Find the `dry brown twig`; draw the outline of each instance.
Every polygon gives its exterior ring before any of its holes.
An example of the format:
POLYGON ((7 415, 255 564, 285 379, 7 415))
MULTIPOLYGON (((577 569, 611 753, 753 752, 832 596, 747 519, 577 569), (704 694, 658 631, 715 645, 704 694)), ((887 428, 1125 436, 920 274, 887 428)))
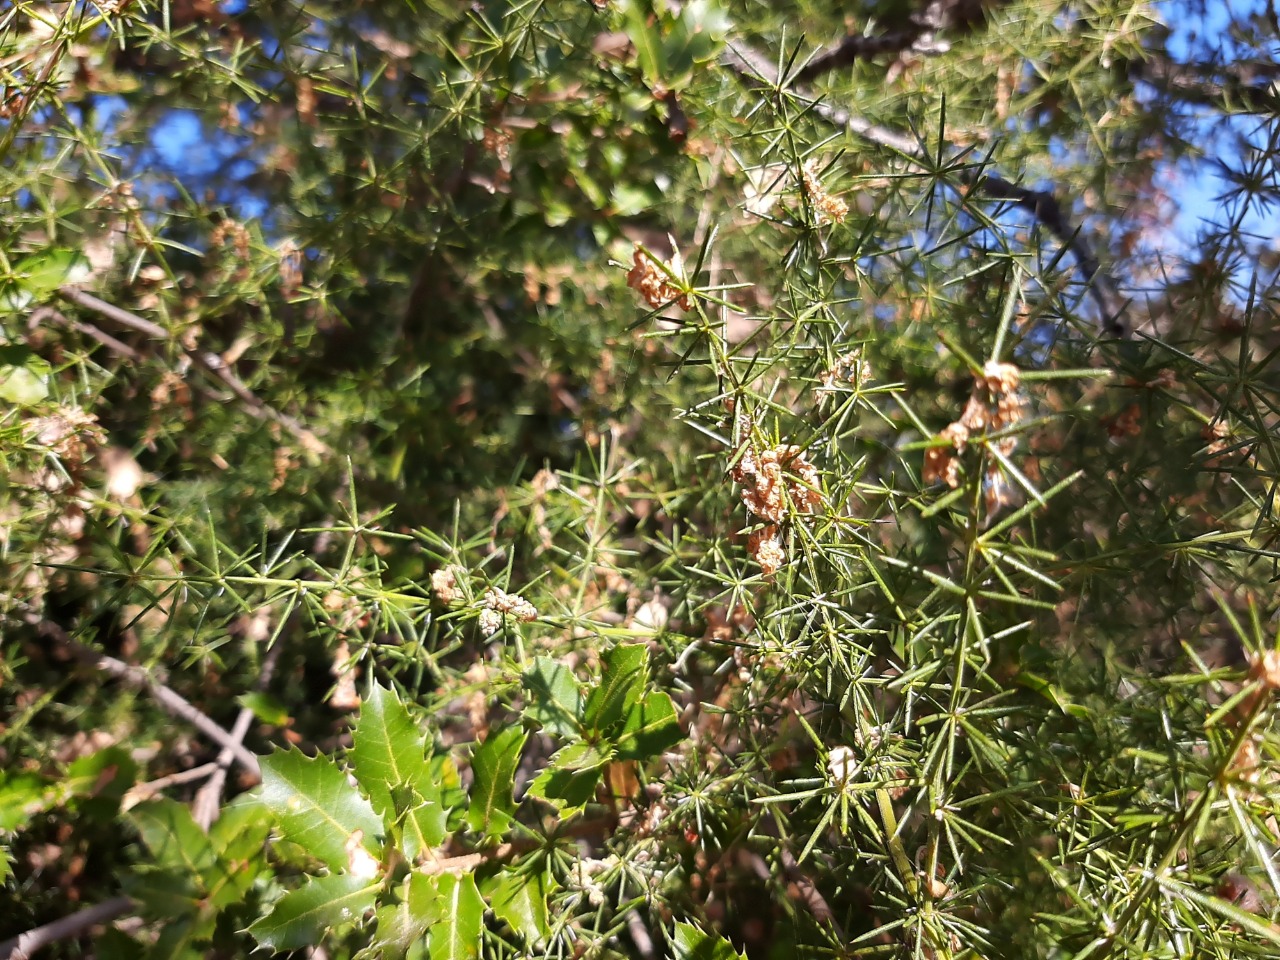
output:
POLYGON ((81 935, 95 926, 106 923, 134 909, 134 900, 121 895, 42 926, 31 929, 10 940, 0 943, 0 960, 27 960, 45 946, 81 935))
MULTIPOLYGON (((249 413, 257 419, 275 422, 287 429, 309 452, 320 455, 332 454, 332 449, 295 418, 276 410, 256 396, 216 353, 179 345, 192 361, 226 386, 245 406, 249 413)), ((84 309, 92 311, 120 325, 156 340, 173 341, 173 337, 161 326, 72 286, 63 286, 57 291, 60 297, 84 309)), ((96 335, 100 342, 106 342, 96 335)))
POLYGON ((61 627, 51 621, 43 620, 36 624, 41 632, 77 660, 104 674, 121 680, 136 689, 143 690, 150 694, 160 706, 172 715, 190 724, 209 739, 230 752, 233 759, 255 779, 260 779, 260 769, 257 757, 230 734, 183 697, 159 681, 144 669, 91 649, 70 637, 61 627))

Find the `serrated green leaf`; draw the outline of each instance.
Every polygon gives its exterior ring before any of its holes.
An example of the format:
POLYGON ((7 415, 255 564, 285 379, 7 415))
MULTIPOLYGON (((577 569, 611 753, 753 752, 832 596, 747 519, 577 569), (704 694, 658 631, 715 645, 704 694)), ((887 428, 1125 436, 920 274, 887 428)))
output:
POLYGON ((579 733, 582 707, 582 694, 580 685, 570 669, 548 657, 538 656, 524 673, 522 679, 530 703, 524 710, 525 716, 541 725, 544 730, 556 736, 567 738, 579 733))
POLYGON ((288 710, 278 699, 260 691, 253 691, 237 697, 237 703, 253 712, 256 718, 266 723, 278 726, 287 726, 291 719, 288 710))
POLYGON ((687 48, 688 55, 694 62, 703 63, 717 56, 732 25, 728 13, 713 0, 690 0, 682 6, 676 33, 680 35, 687 48))
POLYGON ((271 913, 252 924, 248 929, 260 946, 277 952, 316 944, 327 930, 340 924, 358 922, 374 904, 380 885, 365 878, 343 874, 335 874, 324 877, 310 878, 304 886, 287 894, 276 903, 271 913))
POLYGON ((676 960, 746 960, 746 956, 737 952, 727 940, 720 936, 707 933, 690 924, 677 922, 672 939, 672 944, 676 960))
POLYGON ((18 405, 32 405, 46 399, 49 393, 48 382, 51 369, 47 361, 32 352, 29 348, 19 345, 0 345, 0 399, 18 405))
POLYGON ((648 677, 649 650, 644 644, 618 644, 605 654, 601 683, 590 692, 584 712, 584 724, 594 731, 603 731, 622 718, 637 700, 648 677))
POLYGON ((218 908, 242 901, 257 879, 269 869, 265 856, 265 846, 273 821, 270 813, 256 796, 244 794, 225 806, 210 828, 209 840, 217 856, 216 864, 204 874, 210 903, 218 908))
POLYGON ((90 270, 88 260, 77 251, 62 249, 51 249, 25 257, 13 265, 11 277, 0 283, 0 313, 24 310, 36 302, 46 300, 61 285, 80 282, 89 276, 90 270))
POLYGON ((416 871, 409 874, 400 889, 400 903, 381 906, 377 912, 378 924, 373 946, 379 956, 400 958, 423 936, 431 925, 442 920, 444 901, 432 877, 416 871))
POLYGON ((126 749, 114 746, 77 759, 70 764, 61 784, 61 790, 64 797, 96 797, 101 796, 122 797, 125 791, 136 782, 137 765, 126 749))
POLYGON ((376 685, 361 704, 360 713, 353 731, 353 746, 348 756, 353 766, 353 773, 377 809, 389 818, 395 814, 394 793, 400 788, 418 782, 427 768, 427 751, 425 738, 394 691, 376 685))
POLYGON ((162 866, 172 866, 202 877, 215 861, 215 854, 209 838, 196 824, 187 806, 166 798, 160 798, 136 805, 128 814, 128 818, 137 828, 156 863, 162 866))
POLYGON ((17 278, 17 284, 36 300, 44 300, 63 285, 83 281, 89 274, 89 262, 79 251, 67 249, 50 249, 26 257, 16 264, 13 271, 17 278))
POLYGON ((443 875, 434 880, 440 899, 440 917, 430 928, 429 952, 432 960, 470 960, 478 955, 485 906, 472 874, 465 874, 461 876, 443 875))
POLYGON ((172 922, 166 922, 152 947, 146 954, 147 960, 202 960, 206 952, 205 947, 215 931, 217 917, 212 910, 202 909, 196 913, 172 922))
POLYGON ((0 833, 13 833, 25 826, 31 818, 56 804, 58 792, 54 784, 36 774, 12 774, 0 773, 0 833))
POLYGON ((662 18, 655 10, 650 0, 624 0, 622 7, 624 18, 624 29, 636 52, 638 64, 646 80, 652 85, 664 85, 666 74, 661 35, 662 18))
POLYGON ((594 797, 596 788, 611 757, 611 753, 596 746, 584 743, 577 743, 563 749, 552 757, 550 765, 530 785, 528 795, 543 799, 555 806, 566 819, 579 813, 594 797))
POLYGON ((511 872, 501 875, 489 894, 490 905, 496 915, 522 936, 529 945, 536 946, 548 935, 546 877, 542 871, 527 873, 511 872))
POLYGON ((349 782, 345 773, 327 756, 308 759, 299 750, 278 751, 261 759, 262 777, 259 797, 279 822, 286 837, 339 873, 349 866, 348 846, 358 830, 361 835, 358 843, 376 857, 380 854, 379 838, 384 824, 368 800, 349 782))
POLYGON ((175 922, 186 916, 194 916, 202 907, 204 892, 195 875, 182 869, 141 866, 121 878, 124 892, 140 904, 139 913, 148 918, 175 922))
POLYGON ((622 759, 645 760, 658 755, 681 741, 685 735, 679 724, 677 711, 671 699, 665 692, 653 691, 631 707, 624 720, 621 732, 614 740, 616 748, 615 756, 622 759))
POLYGON ((467 823, 472 829, 490 836, 503 832, 509 826, 515 807, 513 792, 514 778, 526 736, 519 727, 509 727, 492 735, 473 751, 472 768, 474 777, 467 823))

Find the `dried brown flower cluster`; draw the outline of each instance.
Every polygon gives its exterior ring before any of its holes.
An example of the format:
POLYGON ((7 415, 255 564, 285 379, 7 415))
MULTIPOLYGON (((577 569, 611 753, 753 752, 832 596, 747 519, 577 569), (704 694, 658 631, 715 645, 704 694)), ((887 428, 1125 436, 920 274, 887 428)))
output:
POLYGON ((286 239, 278 247, 279 262, 278 270, 281 294, 287 298, 291 297, 297 294, 301 286, 303 278, 302 266, 303 262, 302 252, 294 240, 286 239))
POLYGON ((794 445, 780 444, 758 453, 752 445, 750 437, 751 423, 747 417, 738 417, 738 427, 743 445, 737 461, 730 471, 731 479, 742 485, 741 499, 750 512, 768 521, 768 525, 752 533, 748 542, 748 550, 760 565, 766 577, 774 575, 786 559, 778 527, 787 519, 788 513, 811 513, 823 504, 817 468, 808 461, 802 448, 794 445))
POLYGON ((804 190, 818 216, 819 223, 843 223, 848 213, 848 204, 843 200, 828 194, 820 179, 819 172, 819 165, 816 160, 809 160, 803 167, 803 184, 804 190))
POLYGON ((872 373, 869 363, 863 359, 860 349, 855 349, 838 356, 832 367, 819 375, 821 385, 820 389, 826 391, 837 390, 844 384, 863 385, 871 379, 872 373))
POLYGON ((1214 460, 1227 450, 1230 433, 1230 426, 1225 420, 1216 420, 1210 423, 1206 423, 1202 429, 1202 438, 1208 442, 1207 453, 1210 460, 1214 460))
POLYGON ((466 570, 457 564, 450 564, 432 572, 430 580, 432 592, 441 604, 450 605, 462 598, 463 593, 458 581, 465 581, 467 574, 466 570))
POLYGON ((732 478, 743 486, 741 497, 749 511, 775 524, 783 522, 789 509, 805 513, 811 512, 822 504, 817 469, 806 459, 803 449, 797 446, 780 444, 757 455, 748 444, 731 473, 732 478))
MULTIPOLYGON (((1026 400, 1021 391, 1021 372, 1016 366, 1006 363, 988 362, 975 385, 961 418, 947 426, 937 437, 947 444, 930 447, 925 454, 923 476, 926 485, 942 481, 954 489, 959 483, 959 454, 963 452, 973 432, 997 432, 1018 424, 1026 414, 1026 400)), ((998 464, 992 464, 988 469, 988 490, 1000 491, 1006 488, 998 464)), ((991 442, 991 446, 1005 456, 1011 455, 1017 443, 1017 437, 1010 435, 991 442)))
POLYGON ((499 588, 492 587, 487 590, 483 601, 485 609, 480 612, 479 622, 482 633, 486 636, 493 635, 501 625, 503 616, 509 616, 519 622, 530 622, 537 619, 539 611, 519 594, 509 594, 499 588))
POLYGON ((682 310, 689 311, 693 309, 692 299, 671 282, 673 276, 682 277, 684 272, 682 259, 677 249, 665 267, 644 250, 640 245, 636 244, 633 254, 633 266, 627 275, 627 287, 637 290, 650 307, 658 308, 674 301, 682 310))
POLYGON ((227 219, 219 222, 214 228, 210 237, 211 248, 222 248, 230 241, 233 251, 238 258, 244 260, 249 258, 251 238, 248 229, 238 221, 227 219))
POLYGON ((773 577, 787 559, 780 538, 779 527, 775 524, 770 524, 765 527, 752 532, 748 540, 748 550, 760 566, 765 577, 773 577))

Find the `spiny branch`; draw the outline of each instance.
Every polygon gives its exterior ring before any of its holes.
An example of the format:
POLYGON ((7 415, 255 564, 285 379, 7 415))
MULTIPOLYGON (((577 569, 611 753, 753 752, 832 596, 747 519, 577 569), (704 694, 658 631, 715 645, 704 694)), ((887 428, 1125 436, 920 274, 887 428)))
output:
POLYGON ((120 680, 137 689, 147 691, 166 712, 189 723, 210 740, 229 751, 236 762, 256 779, 260 779, 260 768, 257 757, 225 730, 183 697, 159 681, 143 669, 94 650, 76 641, 59 626, 51 621, 46 620, 36 623, 41 632, 76 659, 102 673, 120 680))
POLYGON ((944 54, 951 46, 945 41, 937 39, 937 34, 943 30, 959 28, 971 28, 981 20, 983 11, 982 0, 932 0, 923 6, 911 12, 903 24, 877 34, 851 34, 829 50, 815 57, 795 74, 792 83, 807 83, 830 71, 849 66, 860 60, 867 60, 886 53, 897 55, 910 52, 922 55, 944 54))
MULTIPOLYGON (((1071 250, 1081 274, 1090 282, 1089 290, 1102 314, 1104 331, 1122 337, 1126 330, 1123 320, 1125 305, 1114 279, 1105 271, 1078 229, 1071 225, 1062 207, 1052 194, 1023 187, 973 167, 960 169, 960 180, 969 195, 1007 201, 1028 212, 1071 250)), ((834 126, 844 129, 871 143, 899 153, 919 169, 931 169, 936 165, 923 144, 894 130, 871 122, 847 110, 833 107, 797 85, 799 74, 791 78, 781 78, 777 67, 757 51, 743 45, 729 44, 721 56, 721 64, 735 74, 747 85, 758 89, 789 92, 810 102, 812 111, 834 126)))
MULTIPOLYGON (((217 354, 183 346, 183 350, 192 361, 228 387, 255 418, 278 423, 291 433, 309 451, 316 454, 330 454, 332 449, 294 418, 275 409, 260 399, 237 377, 217 354)), ((72 286, 65 286, 58 289, 59 296, 80 307, 94 312, 120 325, 156 340, 171 340, 170 335, 159 325, 72 286)))

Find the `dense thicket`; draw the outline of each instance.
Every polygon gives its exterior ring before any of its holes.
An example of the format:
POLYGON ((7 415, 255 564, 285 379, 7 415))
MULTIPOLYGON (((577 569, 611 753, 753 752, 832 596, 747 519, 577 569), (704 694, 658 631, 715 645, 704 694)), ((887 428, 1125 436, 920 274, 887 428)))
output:
POLYGON ((18 3, 0 12, 0 545, 0 941, 53 956, 243 956, 255 948, 339 956, 1066 958, 1274 956, 1280 943, 1277 572, 1280 28, 1274 4, 1047 0, 882 0, 851 5, 629 0, 18 3))

